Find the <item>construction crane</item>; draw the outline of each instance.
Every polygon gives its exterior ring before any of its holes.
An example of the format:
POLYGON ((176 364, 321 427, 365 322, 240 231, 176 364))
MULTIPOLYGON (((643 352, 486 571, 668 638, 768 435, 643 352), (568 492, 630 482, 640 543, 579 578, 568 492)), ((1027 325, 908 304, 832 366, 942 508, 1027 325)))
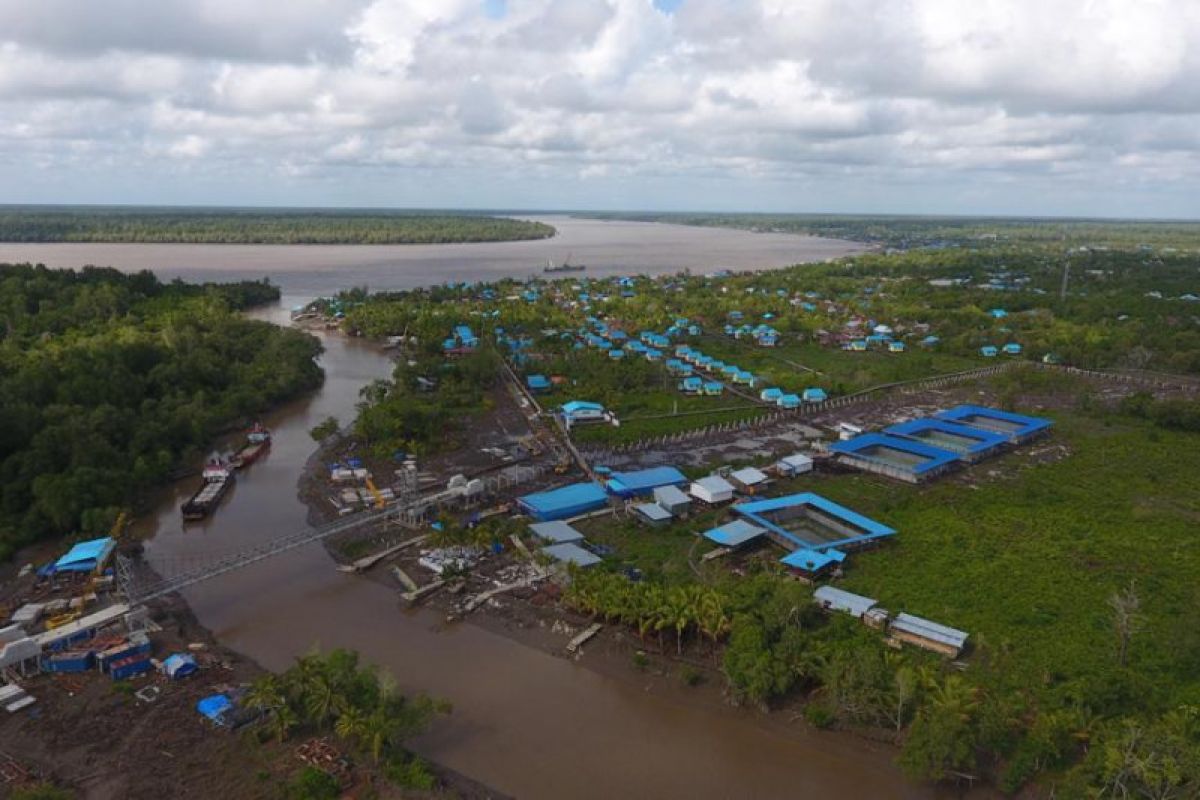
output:
POLYGON ((109 537, 115 540, 120 541, 128 526, 129 517, 127 511, 122 510, 118 515, 109 533, 109 537))
POLYGON ((378 510, 384 508, 385 504, 385 499, 372 480, 369 476, 366 480, 366 486, 373 496, 375 500, 375 506, 378 510))

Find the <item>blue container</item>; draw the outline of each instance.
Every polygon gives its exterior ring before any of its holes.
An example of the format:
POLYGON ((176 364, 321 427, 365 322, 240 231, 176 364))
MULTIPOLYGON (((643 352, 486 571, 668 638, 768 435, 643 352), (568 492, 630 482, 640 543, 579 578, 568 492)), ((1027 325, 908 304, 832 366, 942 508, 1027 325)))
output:
POLYGON ((143 655, 129 657, 112 663, 110 670, 110 675, 113 680, 122 680, 153 670, 149 657, 143 655))

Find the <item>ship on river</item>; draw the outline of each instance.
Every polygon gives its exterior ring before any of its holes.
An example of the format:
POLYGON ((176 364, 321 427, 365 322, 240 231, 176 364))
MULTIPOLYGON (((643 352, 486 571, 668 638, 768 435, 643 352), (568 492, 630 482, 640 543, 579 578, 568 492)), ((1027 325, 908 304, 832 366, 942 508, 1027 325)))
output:
POLYGON ((204 468, 202 472, 203 482, 195 494, 180 507, 184 521, 201 521, 211 514, 234 483, 234 472, 231 465, 223 462, 218 458, 213 458, 204 468))
POLYGON ((555 265, 552 261, 548 261, 547 265, 543 269, 543 273, 566 273, 581 272, 586 270, 586 265, 576 264, 570 264, 570 255, 559 265, 555 265))
POLYGON ((233 456, 230 461, 230 466, 234 469, 244 469, 253 463, 269 449, 271 442, 271 432, 259 423, 255 423, 254 427, 248 432, 246 442, 233 456))

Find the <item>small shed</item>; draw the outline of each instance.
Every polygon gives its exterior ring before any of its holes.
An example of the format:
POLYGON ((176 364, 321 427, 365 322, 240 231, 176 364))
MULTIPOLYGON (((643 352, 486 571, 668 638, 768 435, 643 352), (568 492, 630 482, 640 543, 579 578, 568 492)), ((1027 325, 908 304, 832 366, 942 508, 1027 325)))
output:
POLYGON ((962 652, 968 638, 968 633, 905 613, 900 613, 893 619, 888 628, 889 635, 893 638, 954 659, 962 652))
POLYGON ((775 466, 776 472, 781 476, 790 477, 811 472, 813 469, 813 461, 811 457, 802 453, 796 453, 784 457, 777 462, 775 466))
POLYGON ((653 494, 654 501, 660 506, 673 515, 678 516, 686 515, 691 508, 691 499, 679 488, 675 486, 662 486, 654 489, 653 494))
POLYGON ((656 503, 643 503, 635 506, 633 510, 635 515, 642 521, 652 526, 659 527, 663 526, 669 523, 672 518, 672 514, 661 506, 656 503))
POLYGON ((732 472, 729 476, 730 481, 738 491, 748 494, 754 494, 766 487, 769 479, 767 475, 754 467, 748 467, 732 472))
POLYGON ((877 605, 877 600, 873 599, 830 586, 823 586, 814 591, 814 599, 823 609, 847 613, 856 618, 861 618, 870 610, 877 605))
POLYGON ((711 475, 693 482, 688 490, 691 496, 707 504, 717 504, 732 501, 734 492, 734 487, 730 482, 717 475, 711 475))

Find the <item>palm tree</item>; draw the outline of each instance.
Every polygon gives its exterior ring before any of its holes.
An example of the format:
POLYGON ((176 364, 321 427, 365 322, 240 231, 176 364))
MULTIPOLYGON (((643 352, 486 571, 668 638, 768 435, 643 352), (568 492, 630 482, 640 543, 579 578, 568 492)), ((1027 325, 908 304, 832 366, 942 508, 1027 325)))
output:
POLYGON ((711 640, 713 653, 716 653, 718 641, 723 636, 731 629, 731 620, 726 607, 725 600, 719 591, 710 588, 704 590, 697 602, 697 620, 701 632, 711 640))
POLYGON ((306 685, 304 708, 312 722, 319 728, 324 728, 329 721, 334 717, 343 704, 342 698, 327 671, 323 669, 313 673, 306 685))
POLYGON ((378 763, 383 751, 392 745, 396 732, 396 723, 385 708, 380 707, 364 718, 361 735, 372 756, 374 762, 378 763))
POLYGON ((244 702, 248 707, 261 710, 273 710, 286 704, 283 682, 277 675, 269 673, 254 681, 244 698, 244 702))
POLYGON ((677 655, 682 656, 682 638, 685 631, 692 623, 695 618, 689 594, 683 588, 675 587, 668 591, 667 605, 669 625, 675 630, 677 642, 677 655))
POLYGON ((345 740, 361 741, 364 737, 366 726, 366 717, 360 709, 353 707, 349 707, 338 716, 334 728, 336 735, 345 740))
POLYGON ((285 704, 273 709, 269 716, 268 723, 270 729, 280 743, 286 740, 291 730, 299 725, 299 719, 291 707, 285 704))

